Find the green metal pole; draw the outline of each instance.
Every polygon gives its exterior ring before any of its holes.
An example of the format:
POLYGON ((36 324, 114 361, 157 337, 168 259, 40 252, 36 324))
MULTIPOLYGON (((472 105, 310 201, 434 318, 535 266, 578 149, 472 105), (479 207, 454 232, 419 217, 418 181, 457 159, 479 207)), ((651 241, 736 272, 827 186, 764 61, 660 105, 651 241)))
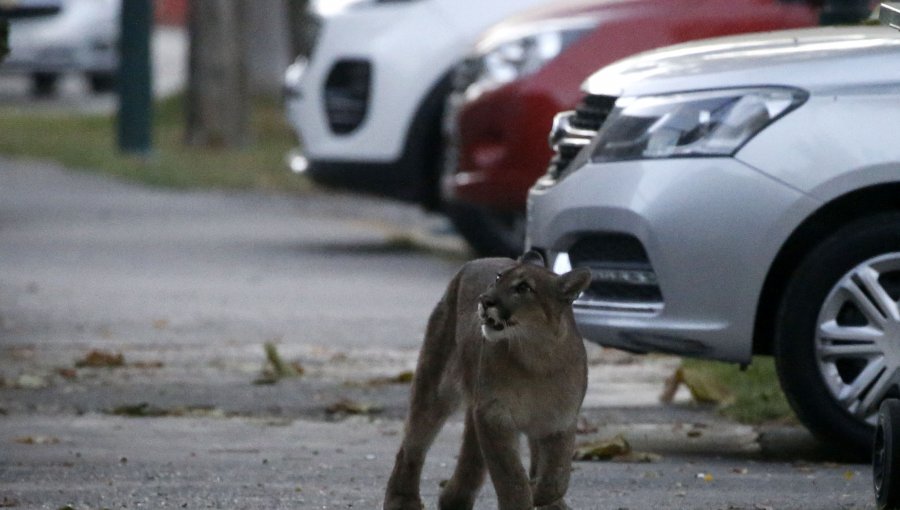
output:
POLYGON ((118 81, 119 91, 118 132, 118 147, 121 152, 134 154, 148 154, 152 147, 152 102, 150 52, 150 38, 152 22, 152 11, 151 0, 123 0, 122 5, 120 31, 120 61, 118 81))
POLYGON ((0 62, 2 62, 8 52, 8 38, 9 24, 5 16, 0 15, 0 62))

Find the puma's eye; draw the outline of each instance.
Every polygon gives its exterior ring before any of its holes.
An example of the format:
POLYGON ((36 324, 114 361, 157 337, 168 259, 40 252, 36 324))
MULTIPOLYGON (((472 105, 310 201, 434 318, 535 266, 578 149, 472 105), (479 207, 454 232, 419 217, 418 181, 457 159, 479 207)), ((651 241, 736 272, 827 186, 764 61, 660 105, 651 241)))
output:
POLYGON ((532 291, 532 289, 528 284, 528 283, 523 281, 523 282, 518 283, 514 288, 514 292, 518 294, 524 294, 532 291))
POLYGON ((502 276, 502 273, 498 273, 497 272, 495 281, 499 281, 502 276))

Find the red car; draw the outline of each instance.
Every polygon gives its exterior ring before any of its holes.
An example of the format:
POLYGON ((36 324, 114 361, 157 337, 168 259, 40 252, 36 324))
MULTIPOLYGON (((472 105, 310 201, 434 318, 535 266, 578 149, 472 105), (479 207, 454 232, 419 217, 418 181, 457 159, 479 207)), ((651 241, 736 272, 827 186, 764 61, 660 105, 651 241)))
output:
POLYGON ((485 34, 472 56, 457 68, 445 119, 446 153, 441 189, 448 216, 473 248, 482 255, 510 255, 521 253, 524 237, 525 200, 528 188, 545 172, 552 153, 546 140, 555 113, 575 108, 582 96, 580 86, 589 74, 614 61, 642 51, 691 40, 741 33, 812 26, 822 21, 849 19, 867 14, 867 6, 849 2, 829 4, 818 1, 756 0, 679 0, 581 1, 533 11, 500 24, 485 34))

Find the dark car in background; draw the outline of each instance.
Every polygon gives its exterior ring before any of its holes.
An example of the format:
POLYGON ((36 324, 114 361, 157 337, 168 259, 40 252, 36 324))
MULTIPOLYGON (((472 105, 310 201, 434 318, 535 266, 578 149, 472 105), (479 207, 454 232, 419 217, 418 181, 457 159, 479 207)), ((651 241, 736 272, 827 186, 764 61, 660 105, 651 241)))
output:
POLYGON ((852 19, 868 12, 867 6, 848 1, 837 7, 818 1, 754 0, 677 0, 587 1, 581 0, 533 10, 498 25, 484 35, 471 57, 458 67, 445 116, 446 155, 441 189, 445 209, 460 232, 477 252, 484 255, 510 255, 521 253, 524 236, 525 201, 528 188, 543 174, 553 153, 545 140, 555 113, 575 108, 582 96, 579 86, 594 70, 629 55, 680 42, 725 35, 815 26, 822 20, 852 19))

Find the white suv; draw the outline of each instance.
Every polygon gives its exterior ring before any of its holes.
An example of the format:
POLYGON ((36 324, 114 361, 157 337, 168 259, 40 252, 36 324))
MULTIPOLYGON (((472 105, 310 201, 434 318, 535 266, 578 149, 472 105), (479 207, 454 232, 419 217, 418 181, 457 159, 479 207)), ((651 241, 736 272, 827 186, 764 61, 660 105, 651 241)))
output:
MULTIPOLYGON (((60 74, 71 72, 84 73, 93 92, 109 92, 114 89, 119 60, 119 14, 121 10, 121 0, 61 0, 58 9, 49 9, 44 13, 11 20, 9 38, 10 52, 0 67, 0 73, 27 74, 31 76, 34 94, 45 97, 53 93, 60 74)), ((30 4, 21 2, 22 7, 30 4)))
POLYGON ((312 56, 308 63, 301 58, 286 71, 285 86, 288 117, 301 140, 303 156, 293 157, 292 169, 306 171, 317 183, 370 193, 422 204, 428 207, 436 206, 441 149, 441 121, 445 99, 451 89, 450 69, 465 56, 480 34, 491 25, 516 12, 551 0, 364 0, 353 2, 324 18, 312 56))

